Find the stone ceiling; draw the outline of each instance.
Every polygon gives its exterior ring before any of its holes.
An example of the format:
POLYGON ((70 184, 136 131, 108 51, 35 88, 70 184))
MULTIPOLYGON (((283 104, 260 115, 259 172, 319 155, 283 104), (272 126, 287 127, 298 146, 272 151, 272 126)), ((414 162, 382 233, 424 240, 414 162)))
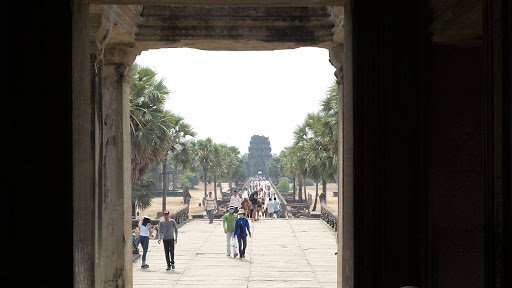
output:
MULTIPOLYGON (((101 52, 102 48, 131 49, 138 52, 153 49, 186 47, 207 50, 219 50, 234 51, 291 49, 301 47, 316 47, 329 48, 334 44, 343 45, 343 0, 283 0, 279 1, 261 0, 90 0, 90 34, 93 51, 101 52)), ((482 9, 481 0, 430 0, 430 6, 432 13, 431 34, 433 42, 471 45, 480 43, 482 32, 482 9)))
MULTIPOLYGON (((92 47, 100 47, 105 44, 111 47, 126 47, 141 51, 152 49, 186 47, 207 50, 222 50, 233 51, 290 49, 301 47, 314 47, 329 48, 335 42, 341 44, 343 36, 341 27, 342 7, 312 5, 307 7, 296 6, 260 6, 252 5, 246 6, 162 5, 114 5, 90 4, 90 35, 92 47)), ((117 0, 116 2, 131 1, 129 0, 117 0)))
POLYGON ((145 50, 149 48, 163 48, 186 47, 213 50, 264 50, 285 49, 309 46, 326 48, 332 44, 334 22, 330 17, 327 7, 235 7, 203 6, 144 6, 141 16, 143 20, 138 24, 139 30, 136 34, 137 45, 145 50))

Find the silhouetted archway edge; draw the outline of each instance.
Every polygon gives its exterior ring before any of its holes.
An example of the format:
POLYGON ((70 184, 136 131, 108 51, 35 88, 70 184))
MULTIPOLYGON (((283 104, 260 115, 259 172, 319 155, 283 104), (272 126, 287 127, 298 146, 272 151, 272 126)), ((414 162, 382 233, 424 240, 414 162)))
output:
MULTIPOLYGON (((336 78, 342 92, 343 37, 343 9, 340 1, 325 0, 307 1, 297 0, 275 1, 263 0, 241 1, 188 1, 142 0, 86 1, 73 1, 72 65, 73 123, 73 235, 74 275, 75 287, 97 287, 110 286, 112 282, 121 287, 133 287, 131 237, 130 137, 129 128, 129 78, 131 67, 137 56, 144 50, 174 47, 187 47, 208 50, 254 50, 269 50, 305 47, 319 47, 329 49, 331 63, 336 69, 336 78), (243 27, 245 23, 258 23, 252 34, 229 33, 234 28, 211 30, 197 24, 191 33, 171 29, 165 30, 167 23, 159 17, 152 18, 153 13, 161 13, 166 8, 171 18, 178 13, 181 19, 186 18, 186 25, 195 25, 195 17, 200 17, 197 12, 210 13, 219 17, 213 20, 216 27, 226 26, 224 15, 237 14, 239 18, 235 30, 243 27), (175 5, 176 9, 162 6, 158 9, 145 9, 142 5, 175 5), (261 15, 271 17, 276 21, 256 22, 261 15), (292 31, 296 29, 297 33, 288 33, 281 28, 283 24, 292 31), (123 215, 124 224, 120 226, 119 215, 123 215), (246 10, 242 7, 253 7, 246 10)), ((343 253, 338 253, 338 270, 342 267, 339 263, 343 253)))

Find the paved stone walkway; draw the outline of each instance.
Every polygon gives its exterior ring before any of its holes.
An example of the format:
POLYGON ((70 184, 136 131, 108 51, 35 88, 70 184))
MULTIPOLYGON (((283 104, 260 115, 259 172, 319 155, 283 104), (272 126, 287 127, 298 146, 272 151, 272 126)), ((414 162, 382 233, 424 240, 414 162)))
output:
POLYGON ((337 287, 336 238, 335 233, 320 219, 262 219, 251 224, 252 238, 248 238, 248 245, 245 259, 226 257, 226 239, 221 220, 216 220, 210 225, 206 219, 196 219, 179 228, 179 236, 175 251, 176 269, 167 271, 165 257, 163 251, 163 243, 159 244, 151 238, 146 261, 151 266, 147 269, 140 269, 141 258, 133 262, 133 288, 182 287, 249 287, 267 288, 276 287, 337 287))

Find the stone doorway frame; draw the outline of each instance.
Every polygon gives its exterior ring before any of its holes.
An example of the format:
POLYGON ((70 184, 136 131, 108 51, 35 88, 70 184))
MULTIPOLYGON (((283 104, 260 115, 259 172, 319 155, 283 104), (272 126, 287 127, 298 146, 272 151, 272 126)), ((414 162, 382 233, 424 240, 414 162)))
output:
MULTIPOLYGON (((91 47, 89 13, 89 4, 115 4, 124 5, 139 4, 154 5, 158 4, 189 5, 221 5, 252 6, 264 5, 271 6, 325 6, 335 3, 350 12, 350 1, 320 0, 286 0, 281 1, 259 0, 234 1, 224 0, 203 1, 199 0, 99 0, 91 1, 75 0, 72 6, 72 96, 73 180, 73 237, 74 287, 101 287, 108 286, 133 287, 132 262, 132 252, 130 243, 131 225, 130 143, 128 122, 129 102, 129 77, 131 66, 139 52, 134 53, 127 47, 120 46, 105 50, 101 47, 91 47), (125 225, 118 225, 121 217, 125 225)), ((338 233, 337 276, 338 287, 352 287, 353 279, 353 187, 352 154, 353 150, 351 62, 343 59, 351 60, 351 17, 346 11, 333 26, 333 46, 330 50, 330 62, 336 69, 335 75, 339 86, 338 104, 341 108, 339 115, 339 178, 343 196, 338 198, 340 210, 338 222, 342 223, 338 233)))

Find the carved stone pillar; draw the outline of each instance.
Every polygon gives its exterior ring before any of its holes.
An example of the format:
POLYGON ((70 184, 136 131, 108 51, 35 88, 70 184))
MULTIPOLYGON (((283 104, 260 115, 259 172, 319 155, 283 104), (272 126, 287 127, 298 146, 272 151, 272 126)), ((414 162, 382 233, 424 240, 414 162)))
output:
MULTIPOLYGON (((338 211, 337 256, 337 265, 338 269, 337 278, 338 287, 353 287, 353 199, 352 158, 353 150, 353 129, 352 110, 351 73, 352 69, 350 29, 350 21, 348 30, 345 24, 347 20, 345 15, 345 11, 350 11, 350 1, 346 1, 343 6, 330 7, 328 8, 335 26, 331 31, 333 32, 333 41, 334 45, 329 49, 330 63, 336 68, 335 75, 338 88, 338 107, 339 111, 338 116, 338 153, 339 164, 338 174, 339 184, 338 211), (344 85, 347 78, 344 74, 348 74, 348 85, 344 85), (347 40, 344 35, 348 35, 347 40)), ((350 19, 350 15, 348 15, 348 22, 350 19)))
POLYGON ((93 76, 91 82, 94 114, 95 154, 96 183, 95 202, 95 220, 96 234, 90 236, 95 238, 95 287, 133 287, 133 262, 131 232, 131 145, 129 125, 129 115, 130 75, 132 65, 140 51, 132 45, 140 18, 141 6, 89 5, 89 14, 91 24, 89 36, 90 50, 90 71, 93 76))
POLYGON ((129 102, 131 66, 135 58, 133 54, 118 48, 114 47, 105 49, 105 63, 100 73, 101 77, 101 82, 97 104, 100 112, 100 154, 98 203, 97 234, 98 251, 97 261, 98 267, 96 271, 100 282, 98 287, 132 287, 132 269, 131 228, 131 183, 130 179, 131 171, 131 150, 129 126, 129 102))
MULTIPOLYGON (((90 84, 91 78, 89 71, 89 48, 88 41, 89 33, 88 2, 81 0, 75 0, 72 9, 72 31, 71 35, 72 55, 72 113, 73 177, 73 209, 72 213, 73 219, 73 288, 82 288, 95 287, 95 253, 96 249, 95 234, 95 193, 97 188, 95 164, 97 165, 95 128, 94 121, 94 109, 90 84)), ((60 262, 54 257, 52 261, 60 262)), ((30 276, 38 278, 35 274, 30 276)))

